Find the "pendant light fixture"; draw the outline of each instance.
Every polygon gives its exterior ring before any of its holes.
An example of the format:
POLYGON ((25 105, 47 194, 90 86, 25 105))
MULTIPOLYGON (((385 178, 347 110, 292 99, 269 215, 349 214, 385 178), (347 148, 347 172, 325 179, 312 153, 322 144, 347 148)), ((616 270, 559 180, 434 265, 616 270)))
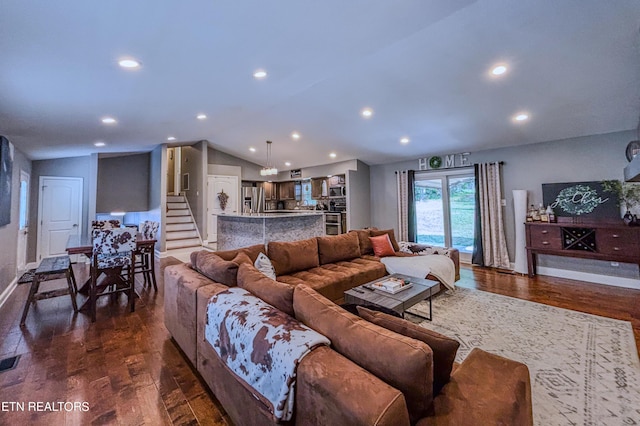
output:
POLYGON ((260 175, 263 176, 267 176, 276 175, 279 173, 278 172, 277 168, 273 167, 271 163, 271 150, 272 142, 270 141, 266 141, 267 147, 267 163, 265 167, 260 171, 260 175))

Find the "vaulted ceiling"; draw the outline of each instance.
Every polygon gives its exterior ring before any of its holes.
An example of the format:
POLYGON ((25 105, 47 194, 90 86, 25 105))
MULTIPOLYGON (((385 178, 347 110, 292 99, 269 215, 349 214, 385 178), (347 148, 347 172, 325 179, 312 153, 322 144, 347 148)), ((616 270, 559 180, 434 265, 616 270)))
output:
POLYGON ((640 115, 640 3, 636 0, 518 0, 351 0, 207 1, 163 2, 148 0, 102 2, 61 0, 57 1, 9 0, 0 2, 0 131, 32 159, 149 150, 173 137, 179 142, 207 140, 217 149, 262 165, 266 162, 265 140, 273 141, 273 164, 280 169, 304 167, 358 158, 372 165, 439 153, 470 151, 635 129, 640 115), (142 63, 138 69, 121 69, 118 60, 133 57, 142 63), (497 77, 490 71, 501 63, 508 69, 497 77), (252 77, 257 69, 268 72, 264 79, 252 77), (115 117, 116 124, 102 124, 102 117, 115 117), (368 119, 360 114, 365 107, 374 111, 368 119), (513 120, 520 112, 529 115, 527 120, 513 120))

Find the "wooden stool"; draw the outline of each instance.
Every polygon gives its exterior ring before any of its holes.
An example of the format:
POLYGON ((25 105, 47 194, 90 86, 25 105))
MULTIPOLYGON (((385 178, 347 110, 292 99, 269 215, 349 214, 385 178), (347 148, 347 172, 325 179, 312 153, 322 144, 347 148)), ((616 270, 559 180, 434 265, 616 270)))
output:
POLYGON ((74 311, 77 312, 76 296, 77 290, 77 286, 69 256, 58 256, 60 257, 47 258, 43 259, 37 269, 35 270, 30 290, 23 312, 20 325, 24 325, 31 303, 39 300, 57 297, 69 294, 70 295, 74 311), (67 280, 68 288, 55 290, 44 292, 39 292, 40 282, 55 279, 53 276, 64 273, 67 280))

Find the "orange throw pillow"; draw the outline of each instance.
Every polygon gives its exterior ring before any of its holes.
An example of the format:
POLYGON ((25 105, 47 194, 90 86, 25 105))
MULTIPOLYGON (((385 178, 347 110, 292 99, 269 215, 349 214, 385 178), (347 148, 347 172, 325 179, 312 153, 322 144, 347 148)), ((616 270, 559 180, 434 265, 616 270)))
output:
POLYGON ((395 252, 391 242, 388 234, 385 233, 381 235, 369 238, 373 247, 374 255, 378 257, 395 256, 395 252))

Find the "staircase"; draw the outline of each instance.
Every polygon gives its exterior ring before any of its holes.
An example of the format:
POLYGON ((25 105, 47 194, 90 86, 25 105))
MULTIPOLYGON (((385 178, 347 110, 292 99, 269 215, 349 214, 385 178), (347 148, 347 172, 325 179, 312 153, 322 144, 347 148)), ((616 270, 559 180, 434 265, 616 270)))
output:
POLYGON ((165 228, 166 246, 167 250, 179 249, 198 248, 202 246, 202 243, 194 221, 187 201, 184 196, 178 196, 168 195, 167 200, 166 224, 165 228))

